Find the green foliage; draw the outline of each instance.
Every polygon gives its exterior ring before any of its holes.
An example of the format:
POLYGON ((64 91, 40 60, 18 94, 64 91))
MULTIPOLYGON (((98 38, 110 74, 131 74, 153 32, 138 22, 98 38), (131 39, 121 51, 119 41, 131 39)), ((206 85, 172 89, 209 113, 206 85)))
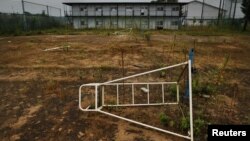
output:
POLYGON ((189 118, 182 117, 180 123, 180 128, 182 131, 186 131, 190 129, 190 123, 189 118))
POLYGON ((209 71, 208 76, 210 83, 214 83, 212 84, 214 85, 218 88, 224 87, 225 83, 226 83, 225 76, 225 70, 228 64, 230 59, 230 55, 226 55, 222 64, 222 65, 217 68, 210 70, 210 73, 209 71))
POLYGON ((199 135, 203 127, 204 129, 205 125, 205 121, 203 119, 197 118, 199 119, 194 120, 194 133, 195 135, 199 135))
POLYGON ((248 0, 243 0, 241 10, 242 8, 242 11, 245 15, 244 20, 245 18, 244 26, 243 27, 243 31, 246 31, 248 23, 249 20, 250 22, 250 1, 248 0))
POLYGON ((166 77, 166 71, 162 70, 164 71, 160 71, 160 77, 162 78, 166 77))
MULTIPOLYGON (((182 26, 177 32, 176 30, 176 34, 185 34, 193 36, 218 36, 229 35, 233 35, 240 34, 238 35, 245 34, 249 35, 250 33, 250 32, 242 32, 242 23, 244 22, 243 19, 235 19, 234 22, 233 26, 232 23, 231 19, 224 19, 220 21, 220 25, 217 25, 217 20, 212 21, 208 22, 211 23, 207 26, 182 26)), ((196 22, 196 19, 195 20, 196 22)))
POLYGON ((65 19, 53 17, 44 16, 40 15, 36 15, 26 14, 26 21, 27 29, 23 28, 25 27, 24 19, 23 21, 23 15, 19 14, 8 14, 0 13, 0 35, 16 35, 14 36, 22 35, 27 33, 31 34, 31 31, 36 31, 54 28, 59 28, 63 27, 65 23, 64 22, 65 19))
POLYGON ((250 20, 250 1, 248 0, 243 0, 241 10, 242 8, 242 12, 245 14, 245 18, 248 20, 250 20))
POLYGON ((160 122, 164 125, 168 125, 170 121, 170 119, 165 113, 161 113, 160 116, 160 122))
POLYGON ((176 96, 177 92, 177 90, 176 85, 170 85, 169 87, 170 95, 172 96, 176 96))
POLYGON ((207 83, 201 82, 200 83, 200 78, 199 76, 195 76, 192 82, 192 89, 194 94, 205 94, 210 95, 216 92, 217 90, 216 91, 216 86, 211 83, 205 82, 207 83))

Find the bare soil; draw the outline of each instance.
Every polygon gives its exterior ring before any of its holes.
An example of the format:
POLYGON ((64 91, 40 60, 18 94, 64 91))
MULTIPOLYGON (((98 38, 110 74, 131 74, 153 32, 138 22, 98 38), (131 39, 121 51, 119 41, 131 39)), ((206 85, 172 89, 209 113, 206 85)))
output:
MULTIPOLYGON (((143 36, 139 34, 133 36, 129 34, 119 35, 49 35, 35 36, 1 37, 0 44, 0 93, 1 97, 0 108, 0 139, 4 141, 27 140, 85 140, 108 141, 112 140, 127 141, 160 141, 164 140, 173 141, 183 141, 184 139, 151 130, 110 117, 97 113, 89 113, 81 112, 78 108, 78 89, 81 84, 95 82, 103 82, 122 77, 122 68, 121 49, 124 53, 124 62, 125 76, 149 70, 182 62, 187 60, 187 53, 190 48, 194 47, 194 40, 196 41, 195 50, 195 66, 201 75, 206 75, 210 70, 221 67, 226 54, 230 54, 230 60, 223 73, 226 85, 224 89, 218 94, 214 95, 209 99, 203 98, 198 94, 194 94, 194 109, 195 119, 200 117, 199 112, 203 112, 202 118, 206 119, 206 124, 216 123, 225 124, 250 124, 250 98, 248 95, 250 92, 249 86, 250 82, 250 37, 245 35, 227 36, 199 36, 177 35, 174 43, 174 35, 154 32, 151 37, 150 41, 145 40, 143 36), (49 51, 44 51, 46 48, 63 47, 65 49, 49 51), (69 45, 68 52, 65 47, 69 45)), ((177 119, 182 115, 178 107, 172 107, 167 106, 159 108, 155 107, 133 108, 104 109, 117 114, 162 128, 184 134, 187 134, 178 128, 179 124, 177 119), (176 127, 161 125, 159 117, 161 112, 168 113, 175 123, 176 127)), ((203 128, 200 135, 196 137, 199 140, 205 140, 206 136, 206 128, 203 128)))

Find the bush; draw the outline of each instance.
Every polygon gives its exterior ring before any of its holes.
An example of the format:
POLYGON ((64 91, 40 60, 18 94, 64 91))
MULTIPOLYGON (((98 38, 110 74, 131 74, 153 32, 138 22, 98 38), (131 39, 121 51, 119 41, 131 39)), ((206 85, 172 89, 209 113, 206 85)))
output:
POLYGON ((55 17, 51 17, 39 15, 26 15, 26 24, 24 23, 23 16, 22 14, 10 14, 0 13, 0 35, 12 35, 16 36, 24 34, 25 36, 25 33, 34 34, 39 34, 39 31, 38 33, 34 32, 30 32, 33 31, 45 30, 47 29, 60 28, 64 27, 66 25, 65 18, 55 17))
POLYGON ((197 77, 193 79, 192 84, 192 89, 194 94, 205 94, 210 95, 216 92, 216 86, 212 85, 214 84, 208 83, 201 83, 198 77, 197 77))
POLYGON ((182 131, 186 131, 190 129, 190 123, 189 118, 182 117, 180 123, 180 128, 182 131))
POLYGON ((194 133, 195 135, 199 135, 201 131, 201 129, 205 127, 205 121, 199 118, 195 120, 194 121, 194 133))
POLYGON ((169 117, 164 113, 161 113, 160 116, 160 120, 163 125, 168 125, 170 121, 169 117))

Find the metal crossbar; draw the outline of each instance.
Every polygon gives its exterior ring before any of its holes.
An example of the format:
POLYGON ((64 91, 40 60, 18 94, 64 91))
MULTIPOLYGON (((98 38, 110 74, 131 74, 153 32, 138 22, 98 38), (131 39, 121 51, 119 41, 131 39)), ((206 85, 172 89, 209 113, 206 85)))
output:
MULTIPOLYGON (((87 87, 94 87, 98 89, 98 87, 100 87, 102 88, 101 92, 102 98, 102 105, 103 107, 107 106, 108 107, 115 106, 113 107, 117 106, 121 107, 122 106, 141 106, 164 105, 174 104, 178 104, 179 100, 179 86, 177 82, 147 82, 143 83, 114 83, 99 85, 101 84, 92 83, 94 84, 88 84, 84 86, 87 87), (132 99, 131 103, 133 104, 120 104, 119 97, 119 86, 131 86, 132 89, 131 94, 132 99), (135 104, 135 88, 133 88, 137 85, 147 85, 147 91, 148 89, 147 96, 147 103, 139 103, 135 104), (174 85, 172 84, 176 85, 177 97, 176 102, 169 103, 165 103, 164 92, 164 86, 167 85, 174 85), (149 85, 160 85, 162 88, 162 94, 161 96, 162 102, 158 103, 151 103, 150 100, 150 92, 149 85), (104 86, 116 86, 116 104, 110 105, 106 105, 105 102, 105 91, 104 86)), ((90 108, 88 107, 84 110, 88 110, 90 108)), ((82 97, 82 95, 80 92, 80 97, 82 97)), ((95 105, 95 107, 98 107, 98 105, 95 105)), ((98 101, 96 98, 95 101, 98 101)))
POLYGON ((189 139, 193 141, 193 119, 192 98, 192 83, 191 64, 191 60, 189 60, 189 61, 174 65, 154 70, 145 72, 114 80, 102 83, 96 83, 84 84, 80 86, 79 91, 79 106, 80 110, 85 111, 87 111, 92 112, 90 111, 98 112, 114 117, 133 123, 152 129, 162 132, 170 134, 187 139, 189 139), (136 121, 103 111, 102 110, 103 107, 121 107, 142 106, 154 106, 167 105, 178 104, 180 100, 179 99, 179 84, 177 79, 176 82, 148 82, 126 83, 118 83, 118 82, 133 78, 144 75, 169 69, 182 66, 184 65, 188 66, 188 70, 189 74, 188 78, 189 82, 189 100, 190 122, 190 136, 187 136, 183 135, 173 132, 165 130, 149 125, 136 121), (94 97, 95 97, 94 108, 89 105, 87 108, 82 108, 82 88, 85 87, 93 87, 95 88, 95 92, 94 97), (119 86, 131 86, 131 104, 121 104, 119 100, 119 86), (147 87, 147 91, 145 91, 145 92, 147 96, 147 103, 135 103, 135 86, 137 85, 146 85, 147 87), (116 86, 116 104, 105 104, 105 86, 116 86), (160 85, 161 87, 161 97, 162 101, 157 103, 151 103, 150 100, 150 85, 160 85), (171 103, 169 103, 165 102, 165 96, 164 98, 165 93, 164 88, 167 85, 176 85, 176 101, 171 103), (98 91, 100 87, 101 89, 101 99, 102 100, 98 99, 98 91), (98 102, 101 102, 101 106, 98 107, 98 102))

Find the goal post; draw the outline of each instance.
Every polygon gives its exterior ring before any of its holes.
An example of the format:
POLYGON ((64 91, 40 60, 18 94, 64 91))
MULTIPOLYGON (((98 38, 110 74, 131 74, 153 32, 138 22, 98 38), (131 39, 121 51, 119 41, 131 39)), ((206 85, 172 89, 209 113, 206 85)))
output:
POLYGON ((121 78, 109 81, 102 83, 96 83, 84 84, 80 86, 79 91, 79 109, 86 112, 90 111, 94 112, 98 112, 136 124, 165 133, 184 138, 193 141, 193 117, 192 94, 192 61, 190 60, 185 62, 153 70, 137 74, 121 78), (187 78, 189 98, 189 103, 190 135, 183 135, 156 127, 123 117, 102 110, 102 108, 107 107, 117 107, 154 106, 168 105, 179 104, 180 100, 180 77, 184 74, 184 70, 180 72, 178 80, 172 81, 148 82, 123 82, 127 80, 161 71, 173 69, 181 66, 185 66, 184 69, 186 69, 188 73, 187 74, 187 78), (166 87, 171 87, 175 86, 173 91, 176 99, 172 102, 167 102, 165 97, 166 87), (135 99, 136 87, 138 90, 138 86, 139 87, 143 97, 145 98, 145 101, 136 101, 135 99), (155 89, 161 94, 158 95, 159 99, 155 102, 152 102, 150 95, 155 89), (125 98, 127 103, 122 103, 121 98, 123 96, 120 89, 123 89, 123 93, 126 93, 127 98, 125 98), (111 102, 107 102, 107 98, 109 93, 113 93, 114 94, 108 98, 111 99, 111 102), (151 91, 150 87, 156 87, 156 88, 151 91), (82 89, 87 89, 84 93, 82 89))

